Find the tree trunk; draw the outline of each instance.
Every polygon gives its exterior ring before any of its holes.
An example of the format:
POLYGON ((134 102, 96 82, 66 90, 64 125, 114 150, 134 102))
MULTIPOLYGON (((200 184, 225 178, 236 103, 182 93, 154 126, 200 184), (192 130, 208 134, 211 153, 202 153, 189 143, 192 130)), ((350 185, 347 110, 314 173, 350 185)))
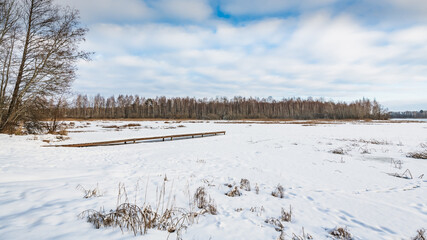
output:
POLYGON ((20 65, 12 97, 7 113, 4 118, 0 127, 0 131, 4 130, 11 122, 12 116, 14 115, 14 111, 18 102, 18 97, 19 91, 23 76, 24 69, 27 57, 28 48, 30 40, 30 37, 32 25, 32 17, 34 4, 34 0, 31 0, 30 11, 28 17, 28 23, 25 42, 20 65))

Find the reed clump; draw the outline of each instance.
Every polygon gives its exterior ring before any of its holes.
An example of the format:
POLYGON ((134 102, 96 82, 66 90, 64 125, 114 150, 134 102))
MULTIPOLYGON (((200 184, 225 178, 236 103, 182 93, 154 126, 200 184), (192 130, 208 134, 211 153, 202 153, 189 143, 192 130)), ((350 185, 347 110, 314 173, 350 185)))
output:
POLYGON ((139 205, 130 202, 124 184, 119 184, 119 190, 117 198, 117 207, 107 212, 102 207, 99 211, 91 209, 80 212, 79 217, 92 224, 97 229, 107 227, 121 228, 122 233, 126 231, 131 232, 135 235, 145 235, 149 229, 155 229, 172 233, 176 233, 177 239, 181 239, 181 230, 185 229, 195 222, 195 218, 206 213, 216 214, 216 207, 212 199, 206 200, 204 190, 198 189, 195 195, 200 198, 194 201, 200 204, 203 208, 198 211, 181 208, 175 206, 174 201, 170 201, 171 197, 169 194, 169 200, 165 206, 165 180, 158 196, 156 207, 146 203, 139 205))

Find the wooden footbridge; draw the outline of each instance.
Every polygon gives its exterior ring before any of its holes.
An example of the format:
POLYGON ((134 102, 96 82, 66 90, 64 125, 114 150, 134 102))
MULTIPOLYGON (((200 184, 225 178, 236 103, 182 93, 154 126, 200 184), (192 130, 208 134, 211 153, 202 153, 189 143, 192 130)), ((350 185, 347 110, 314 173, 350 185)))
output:
POLYGON ((56 145, 45 145, 42 147, 80 147, 101 146, 111 145, 126 144, 130 144, 144 141, 155 140, 163 140, 161 141, 169 140, 186 138, 190 138, 209 136, 215 136, 219 134, 224 134, 225 136, 226 131, 219 131, 215 132, 194 133, 186 134, 173 135, 161 136, 151 137, 139 138, 135 138, 118 140, 106 141, 97 142, 83 143, 72 144, 56 145))

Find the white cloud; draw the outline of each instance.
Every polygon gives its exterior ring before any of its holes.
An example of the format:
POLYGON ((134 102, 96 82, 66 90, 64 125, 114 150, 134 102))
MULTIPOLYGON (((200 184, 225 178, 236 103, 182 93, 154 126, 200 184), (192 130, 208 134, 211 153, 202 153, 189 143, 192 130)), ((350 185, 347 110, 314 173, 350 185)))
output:
POLYGON ((149 0, 81 0, 54 0, 59 4, 66 6, 70 6, 79 10, 84 23, 89 24, 101 22, 108 23, 144 22, 162 20, 183 21, 202 21, 212 17, 212 9, 207 0, 157 0, 153 1, 149 0))
POLYGON ((200 21, 208 19, 212 15, 212 10, 209 4, 206 0, 158 0, 152 2, 152 6, 158 11, 160 15, 166 18, 200 21))
POLYGON ((144 1, 136 0, 67 0, 54 0, 59 4, 72 7, 79 10, 82 18, 82 22, 86 24, 95 22, 99 21, 116 22, 122 22, 154 18, 155 12, 146 5, 144 1))
MULTIPOLYGON (((153 22, 123 25, 111 23, 107 24, 94 24, 91 28, 85 48, 97 52, 93 62, 80 64, 80 76, 75 85, 75 90, 88 93, 117 94, 122 93, 127 94, 206 97, 243 95, 244 96, 272 96, 276 97, 309 96, 348 100, 367 97, 394 104, 396 99, 407 99, 427 103, 425 92, 427 88, 427 45, 427 26, 421 23, 390 31, 361 24, 352 14, 335 14, 325 10, 288 19, 272 18, 244 22, 235 25, 222 21, 208 21, 208 27, 188 23, 180 25, 153 22), (100 88, 100 79, 104 82, 100 88)), ((203 19, 210 15, 208 11, 191 19, 203 19)))
POLYGON ((221 0, 223 11, 231 14, 242 15, 256 15, 273 14, 282 12, 287 11, 293 11, 303 9, 313 9, 328 5, 332 3, 336 2, 336 0, 307 0, 303 1, 299 0, 241 0, 221 0))

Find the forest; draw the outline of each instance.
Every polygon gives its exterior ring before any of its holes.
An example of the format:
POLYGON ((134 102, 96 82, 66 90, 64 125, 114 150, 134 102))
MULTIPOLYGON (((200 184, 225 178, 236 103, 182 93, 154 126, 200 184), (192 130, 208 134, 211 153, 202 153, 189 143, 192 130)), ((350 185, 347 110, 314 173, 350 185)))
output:
POLYGON ((421 111, 413 111, 395 112, 390 112, 390 117, 395 118, 427 118, 427 111, 423 110, 419 110, 421 111))
POLYGON ((86 95, 77 95, 70 101, 61 100, 57 102, 51 101, 47 109, 49 114, 63 118, 98 119, 143 118, 186 119, 201 119, 224 120, 247 119, 259 119, 263 118, 274 119, 389 119, 388 111, 381 106, 376 100, 363 99, 354 101, 350 103, 344 102, 335 102, 331 100, 317 99, 309 98, 305 99, 299 98, 285 98, 278 101, 271 98, 235 97, 229 99, 224 97, 198 99, 193 97, 183 97, 169 98, 165 97, 147 98, 136 95, 119 95, 116 97, 112 96, 105 98, 99 94, 93 97, 89 97, 86 95))

